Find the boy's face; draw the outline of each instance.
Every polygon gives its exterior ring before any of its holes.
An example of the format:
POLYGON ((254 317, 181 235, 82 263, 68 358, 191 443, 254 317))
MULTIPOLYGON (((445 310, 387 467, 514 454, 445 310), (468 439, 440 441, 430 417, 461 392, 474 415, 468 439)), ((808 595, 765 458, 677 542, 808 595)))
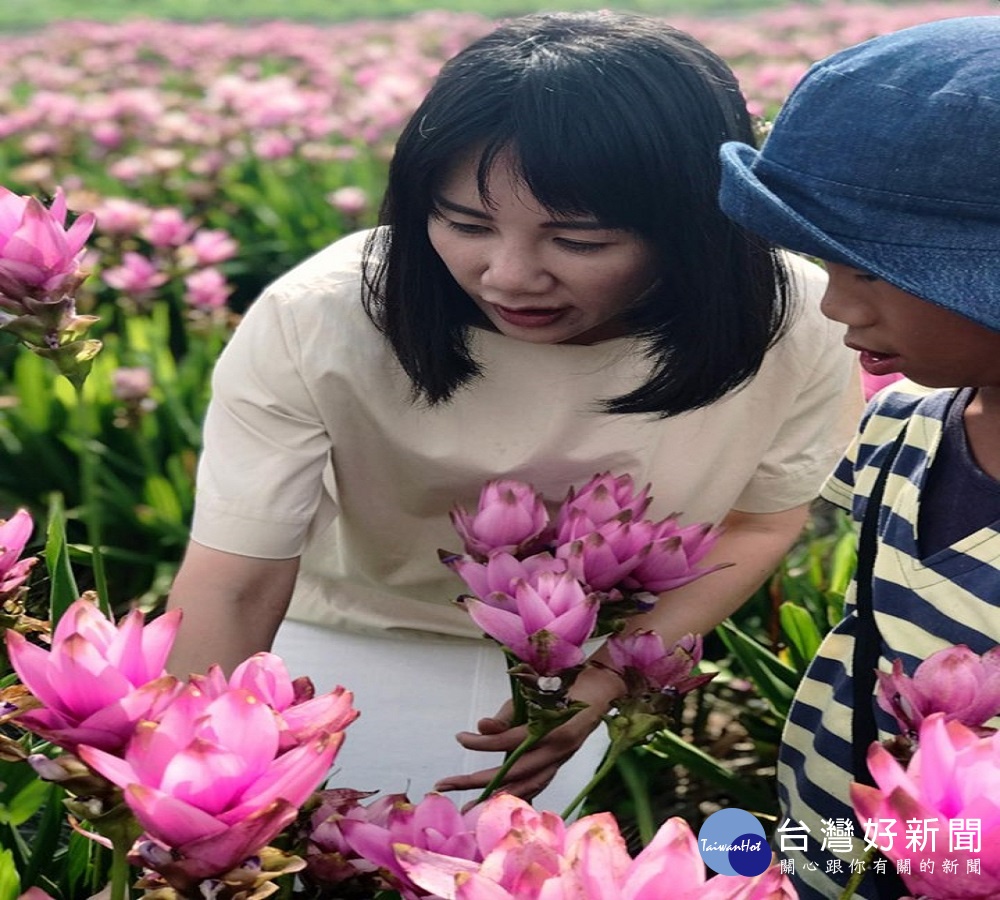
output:
POLYGON ((930 387, 977 387, 1000 386, 1000 334, 955 313, 923 300, 865 272, 835 263, 826 263, 830 281, 820 307, 826 316, 847 326, 845 344, 860 353, 861 366, 872 375, 885 375, 900 372, 915 382, 930 387))

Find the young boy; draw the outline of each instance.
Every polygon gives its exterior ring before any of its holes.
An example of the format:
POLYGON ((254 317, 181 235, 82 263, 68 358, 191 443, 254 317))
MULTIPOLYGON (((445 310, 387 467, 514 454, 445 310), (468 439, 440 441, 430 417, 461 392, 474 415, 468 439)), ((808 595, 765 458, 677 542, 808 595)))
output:
MULTIPOLYGON (((842 841, 854 818, 847 786, 857 779, 854 744, 864 740, 860 722, 874 713, 881 739, 899 731, 876 706, 866 674, 901 657, 909 675, 922 659, 947 645, 966 644, 979 654, 1000 642, 1000 72, 1000 16, 940 20, 868 41, 815 64, 793 92, 760 151, 733 141, 724 145, 721 206, 733 220, 779 244, 825 261, 831 278, 821 306, 827 316, 847 326, 846 340, 870 375, 904 374, 908 379, 879 392, 867 410, 855 441, 822 493, 862 523, 881 468, 889 471, 874 523, 874 575, 861 562, 847 600, 845 617, 826 638, 799 689, 782 739, 778 787, 788 828, 799 829, 789 856, 802 900, 837 898, 864 852, 863 829, 853 820, 854 841, 842 841), (874 619, 858 613, 866 586, 870 585, 874 619), (860 653, 869 641, 874 648, 867 666, 860 653)), ((858 893, 865 897, 899 896, 900 888, 868 873, 858 893)), ((905 822, 895 832, 905 840, 905 822)))

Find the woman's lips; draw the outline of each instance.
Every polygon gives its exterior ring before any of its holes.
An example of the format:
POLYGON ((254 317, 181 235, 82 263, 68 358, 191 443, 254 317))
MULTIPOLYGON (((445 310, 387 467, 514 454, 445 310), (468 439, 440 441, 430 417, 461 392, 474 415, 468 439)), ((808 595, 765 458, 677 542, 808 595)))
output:
POLYGON ((871 375, 880 376, 889 375, 899 372, 900 356, 893 354, 885 354, 867 350, 859 350, 859 361, 863 369, 871 375))
POLYGON ((566 308, 532 308, 512 309, 495 304, 491 304, 501 319, 510 324, 518 327, 531 328, 543 327, 552 324, 566 314, 566 308))

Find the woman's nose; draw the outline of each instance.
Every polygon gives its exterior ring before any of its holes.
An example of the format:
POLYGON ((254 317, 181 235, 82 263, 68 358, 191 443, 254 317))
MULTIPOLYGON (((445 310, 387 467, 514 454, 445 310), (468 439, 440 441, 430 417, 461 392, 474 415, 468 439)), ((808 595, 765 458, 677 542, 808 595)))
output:
POLYGON ((519 243, 498 241, 488 249, 481 278, 482 285, 508 294, 533 293, 544 290, 551 284, 552 278, 537 250, 519 243))

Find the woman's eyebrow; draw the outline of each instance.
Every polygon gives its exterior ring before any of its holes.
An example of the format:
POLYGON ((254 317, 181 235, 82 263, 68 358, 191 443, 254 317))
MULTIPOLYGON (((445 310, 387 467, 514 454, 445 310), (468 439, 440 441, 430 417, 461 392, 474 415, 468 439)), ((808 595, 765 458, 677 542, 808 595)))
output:
MULTIPOLYGON (((575 230, 582 231, 603 231, 610 230, 607 226, 596 220, 575 220, 551 220, 540 224, 542 228, 575 230)), ((441 195, 435 198, 435 205, 452 212, 489 221, 493 217, 483 210, 469 207, 450 201, 441 195)))

